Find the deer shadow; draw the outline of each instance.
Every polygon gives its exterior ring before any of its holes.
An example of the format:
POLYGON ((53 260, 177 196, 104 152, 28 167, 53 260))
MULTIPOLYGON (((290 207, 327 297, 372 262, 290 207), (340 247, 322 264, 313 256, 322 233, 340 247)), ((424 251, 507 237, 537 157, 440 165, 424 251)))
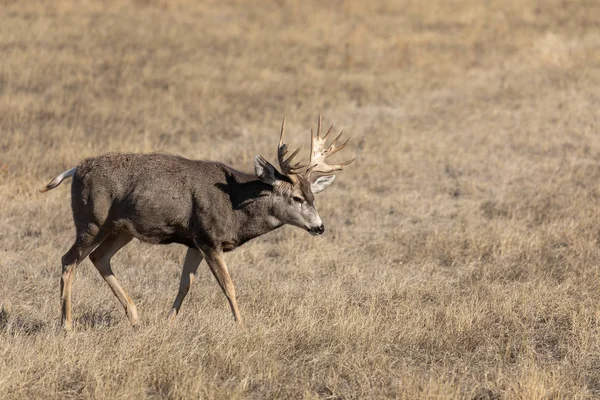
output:
POLYGON ((109 310, 102 310, 98 310, 88 311, 76 318, 74 318, 74 323, 75 329, 91 330, 93 329, 111 327, 118 325, 121 322, 122 318, 115 316, 114 313, 109 310))
POLYGON ((12 313, 2 307, 0 310, 0 334, 4 333, 13 336, 34 336, 38 334, 47 327, 46 323, 39 320, 34 320, 28 319, 20 315, 12 313))
MULTIPOLYGON (((41 320, 26 317, 8 310, 0 306, 0 335, 6 334, 12 336, 36 336, 49 329, 54 329, 58 331, 62 331, 58 318, 49 323, 41 320)), ((99 328, 105 328, 115 326, 122 322, 120 317, 115 316, 111 311, 107 310, 88 311, 77 318, 73 320, 76 330, 93 330, 99 328)))

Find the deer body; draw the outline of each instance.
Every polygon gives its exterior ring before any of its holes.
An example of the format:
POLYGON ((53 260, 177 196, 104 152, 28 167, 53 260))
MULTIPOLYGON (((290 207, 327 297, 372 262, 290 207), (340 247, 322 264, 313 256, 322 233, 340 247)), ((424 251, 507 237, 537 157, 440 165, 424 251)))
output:
POLYGON ((139 240, 153 244, 179 243, 189 247, 209 247, 228 251, 283 224, 272 216, 272 187, 260 181, 255 175, 245 174, 220 163, 190 160, 169 154, 154 153, 150 154, 110 154, 83 161, 76 169, 71 189, 73 214, 78 232, 97 231, 103 235, 125 230, 139 240))
POLYGON ((204 258, 228 300, 235 320, 241 323, 235 292, 223 255, 250 240, 286 224, 296 225, 314 235, 323 234, 324 227, 315 207, 313 194, 323 190, 334 180, 331 171, 338 170, 351 161, 336 165, 325 164, 324 159, 344 146, 336 146, 337 138, 328 149, 324 148, 325 138, 320 138, 320 118, 319 129, 314 139, 310 165, 304 166, 291 166, 290 161, 297 152, 284 161, 287 147, 283 142, 283 125, 278 153, 282 174, 259 155, 255 160, 255 175, 244 173, 218 162, 190 160, 178 156, 160 153, 142 154, 109 154, 85 160, 76 167, 60 174, 40 191, 54 190, 66 177, 73 177, 71 192, 72 209, 76 233, 75 243, 62 258, 61 292, 63 324, 66 330, 72 327, 71 302, 71 290, 76 266, 88 256, 123 306, 131 323, 136 325, 139 319, 135 305, 114 274, 110 263, 111 257, 134 238, 153 244, 179 243, 188 247, 178 293, 168 318, 173 322, 193 281, 199 265, 204 258), (303 173, 298 172, 298 168, 307 168, 303 173), (319 176, 312 176, 310 171, 316 171, 319 176))

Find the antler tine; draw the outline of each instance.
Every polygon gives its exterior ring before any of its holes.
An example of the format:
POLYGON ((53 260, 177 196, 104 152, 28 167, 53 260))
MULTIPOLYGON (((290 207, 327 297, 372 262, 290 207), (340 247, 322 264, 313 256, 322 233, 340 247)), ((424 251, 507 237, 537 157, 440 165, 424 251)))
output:
POLYGON ((284 117, 282 123, 280 135, 279 146, 280 149, 284 144, 283 142, 284 136, 284 132, 286 120, 286 117, 284 117))
POLYGON ((317 135, 316 133, 317 138, 320 138, 321 129, 322 117, 320 113, 318 119, 317 135))
POLYGON ((283 173, 289 176, 291 176, 298 173, 300 169, 307 167, 298 163, 292 165, 291 163, 293 159, 298 153, 302 147, 298 147, 287 159, 284 158, 288 151, 288 146, 283 142, 284 138, 285 126, 286 118, 284 118, 282 122, 280 137, 278 148, 278 158, 280 167, 283 173))
POLYGON ((307 165, 302 166, 300 163, 296 163, 295 165, 291 165, 291 163, 294 157, 298 154, 302 147, 303 146, 299 146, 285 161, 286 164, 290 166, 292 170, 295 170, 299 168, 303 168, 307 165))
POLYGON ((336 171, 341 170, 346 166, 350 164, 355 161, 356 157, 352 158, 352 159, 335 164, 322 164, 316 165, 309 169, 308 173, 311 174, 318 173, 326 175, 331 174, 336 171))
POLYGON ((344 148, 351 139, 352 138, 348 138, 345 142, 338 146, 337 147, 337 142, 341 137, 342 136, 344 131, 343 132, 343 128, 338 135, 332 142, 328 149, 326 150, 327 154, 327 157, 332 155, 344 148))
MULTIPOLYGON (((323 138, 327 138, 330 133, 332 130, 334 126, 334 124, 332 124, 323 138)), ((343 133, 343 130, 342 131, 343 133)))

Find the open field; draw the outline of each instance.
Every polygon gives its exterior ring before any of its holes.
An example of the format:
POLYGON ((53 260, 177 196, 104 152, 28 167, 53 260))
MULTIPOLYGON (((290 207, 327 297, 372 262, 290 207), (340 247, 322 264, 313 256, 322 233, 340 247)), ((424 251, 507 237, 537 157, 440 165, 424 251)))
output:
POLYGON ((600 394, 600 128, 600 3, 594 0, 418 1, 273 1, 204 2, 142 0, 131 2, 35 2, 2 0, 0 12, 0 398, 329 398, 455 398, 476 399, 597 398, 600 394), (68 182, 46 195, 36 192, 52 178, 87 157, 111 151, 167 151, 191 158, 220 160, 251 172, 255 153, 275 162, 278 126, 285 115, 292 143, 307 144, 318 113, 355 138, 349 147, 359 157, 316 202, 328 232, 318 238, 288 226, 252 241, 226 256, 248 330, 237 330, 220 289, 204 263, 174 327, 166 324, 166 315, 176 294, 185 250, 181 245, 151 246, 135 241, 114 257, 115 272, 138 306, 143 324, 133 331, 111 291, 88 260, 79 266, 74 285, 74 331, 66 335, 59 328, 60 259, 74 239, 68 182))

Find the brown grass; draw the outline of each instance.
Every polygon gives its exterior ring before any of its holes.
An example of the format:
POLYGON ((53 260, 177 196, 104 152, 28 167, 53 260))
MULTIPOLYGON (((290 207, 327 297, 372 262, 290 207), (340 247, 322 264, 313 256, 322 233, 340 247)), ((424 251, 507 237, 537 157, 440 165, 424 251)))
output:
POLYGON ((600 148, 598 118, 600 71, 600 7, 596 1, 343 1, 329 2, 253 1, 192 3, 187 1, 19 2, 3 0, 0 9, 0 398, 469 398, 473 399, 588 398, 600 396, 600 209, 600 148), (60 330, 58 285, 61 257, 73 240, 68 183, 43 196, 35 190, 84 157, 111 151, 167 151, 193 158, 218 159, 248 171, 257 152, 274 160, 278 125, 285 114, 296 143, 308 143, 308 131, 320 110, 355 138, 351 150, 360 156, 317 201, 329 232, 316 239, 290 226, 264 236, 227 255, 248 331, 237 331, 221 292, 204 265, 174 328, 164 321, 176 293, 184 249, 180 246, 151 246, 134 242, 115 257, 116 271, 141 310, 142 328, 133 332, 113 295, 88 260, 79 267, 74 287, 75 332, 65 335, 60 330))

